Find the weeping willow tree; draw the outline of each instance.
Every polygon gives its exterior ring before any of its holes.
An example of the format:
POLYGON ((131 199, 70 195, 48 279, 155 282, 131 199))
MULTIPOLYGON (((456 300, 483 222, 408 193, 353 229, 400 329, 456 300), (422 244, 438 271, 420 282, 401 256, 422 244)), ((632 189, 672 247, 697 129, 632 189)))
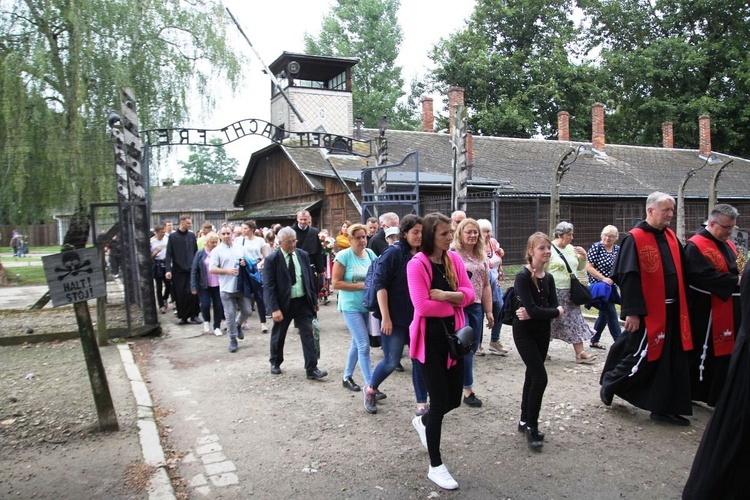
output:
POLYGON ((4 0, 0 5, 0 223, 21 224, 48 220, 52 210, 73 207, 80 196, 86 203, 115 200, 113 155, 105 120, 110 109, 120 110, 118 90, 124 86, 133 88, 137 98, 142 129, 180 122, 187 115, 189 91, 193 88, 211 105, 208 82, 213 78, 223 78, 234 86, 239 82, 241 60, 231 49, 227 36, 228 17, 219 3, 200 0, 4 0))

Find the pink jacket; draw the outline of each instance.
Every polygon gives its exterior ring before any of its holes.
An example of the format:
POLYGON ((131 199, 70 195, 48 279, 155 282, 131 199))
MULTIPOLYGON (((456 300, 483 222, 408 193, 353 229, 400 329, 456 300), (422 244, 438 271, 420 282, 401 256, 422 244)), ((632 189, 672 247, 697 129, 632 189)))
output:
MULTIPOLYGON (((410 357, 416 359, 422 363, 425 363, 425 339, 426 317, 449 317, 453 315, 456 330, 462 328, 465 324, 465 318, 463 308, 473 303, 475 299, 475 292, 466 272, 464 264, 459 255, 454 252, 448 252, 456 272, 458 285, 457 290, 464 293, 463 302, 458 306, 446 301, 437 301, 429 299, 432 277, 432 266, 427 256, 420 252, 413 257, 407 264, 407 277, 410 295, 414 308, 414 317, 410 325, 410 357)), ((448 356, 448 369, 457 362, 448 356)))

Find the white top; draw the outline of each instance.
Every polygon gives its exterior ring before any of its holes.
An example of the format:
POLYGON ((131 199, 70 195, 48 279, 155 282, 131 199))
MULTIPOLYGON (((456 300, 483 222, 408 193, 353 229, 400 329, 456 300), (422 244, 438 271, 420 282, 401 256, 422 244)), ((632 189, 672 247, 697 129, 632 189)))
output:
POLYGON ((263 260, 262 249, 266 242, 261 238, 256 236, 251 239, 241 236, 234 239, 233 246, 243 248, 243 251, 247 253, 258 263, 263 260))
POLYGON ((150 241, 150 245, 151 253, 152 254, 159 248, 161 249, 154 259, 159 260, 164 260, 166 257, 166 249, 168 241, 168 238, 165 234, 161 240, 156 239, 156 237, 152 237, 150 241))

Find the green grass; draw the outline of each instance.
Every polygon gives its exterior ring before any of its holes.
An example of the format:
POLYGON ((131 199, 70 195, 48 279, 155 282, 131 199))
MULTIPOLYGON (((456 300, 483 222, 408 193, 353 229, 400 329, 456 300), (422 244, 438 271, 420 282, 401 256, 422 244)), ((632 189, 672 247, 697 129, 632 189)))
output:
POLYGON ((43 267, 41 266, 22 266, 20 267, 6 267, 6 279, 9 286, 13 286, 46 285, 47 283, 43 267))

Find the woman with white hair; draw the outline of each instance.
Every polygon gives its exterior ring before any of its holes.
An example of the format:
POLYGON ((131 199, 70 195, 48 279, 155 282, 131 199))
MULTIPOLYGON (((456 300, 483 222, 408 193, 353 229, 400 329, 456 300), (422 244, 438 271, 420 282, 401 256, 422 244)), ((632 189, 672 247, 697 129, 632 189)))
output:
POLYGON ((568 270, 568 266, 574 273, 585 269, 587 253, 582 247, 571 245, 575 229, 571 223, 563 221, 555 227, 552 254, 548 267, 548 271, 554 278, 559 303, 564 309, 564 314, 551 322, 551 337, 573 345, 576 363, 583 364, 591 364, 597 357, 584 351, 584 342, 592 338, 594 333, 591 327, 586 323, 579 306, 573 303, 570 297, 571 278, 568 270))
POLYGON ((595 334, 590 341, 590 347, 602 350, 606 349, 599 341, 606 325, 609 329, 612 338, 616 341, 622 331, 615 306, 616 300, 620 297, 616 292, 616 285, 611 277, 613 272, 615 261, 619 253, 620 246, 616 244, 619 236, 618 229, 612 225, 606 225, 601 232, 601 241, 592 245, 588 251, 586 269, 590 286, 600 282, 606 284, 611 290, 606 300, 600 304, 598 317, 594 325, 595 334))
MULTIPOLYGON (((486 219, 478 219, 477 222, 481 231, 481 236, 484 240, 484 247, 490 269, 490 284, 492 292, 492 307, 494 323, 491 329, 491 333, 489 347, 489 353, 496 355, 505 356, 509 352, 504 347, 500 341, 500 337, 502 324, 500 317, 503 306, 503 295, 500 282, 504 277, 502 263, 502 259, 504 255, 504 251, 500 246, 498 242, 493 236, 491 222, 486 219)), ((481 344, 477 353, 478 355, 483 351, 481 344)))

